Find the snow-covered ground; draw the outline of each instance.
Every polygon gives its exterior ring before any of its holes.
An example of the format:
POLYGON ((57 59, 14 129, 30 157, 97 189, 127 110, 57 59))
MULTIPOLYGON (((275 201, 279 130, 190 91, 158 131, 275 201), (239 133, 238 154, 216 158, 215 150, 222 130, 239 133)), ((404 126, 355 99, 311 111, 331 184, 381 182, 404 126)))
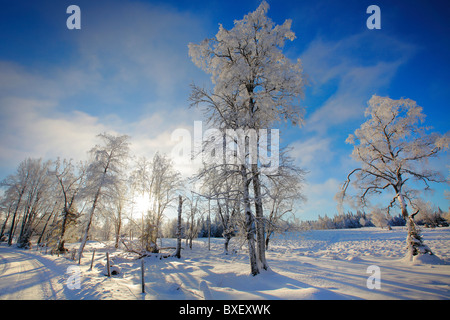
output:
MULTIPOLYGON (((450 299, 450 228, 424 229, 423 234, 426 244, 442 259, 442 264, 413 263, 404 259, 406 230, 399 226, 390 231, 372 228, 314 231, 284 234, 271 241, 267 256, 271 270, 255 277, 251 277, 245 246, 233 238, 230 247, 237 252, 230 255, 223 255, 223 239, 211 239, 211 248, 209 252, 207 239, 195 240, 193 250, 183 249, 181 259, 149 257, 145 258, 145 294, 141 294, 141 263, 133 255, 99 242, 88 242, 80 267, 67 257, 55 256, 34 249, 26 251, 0 244, 0 299, 147 299, 205 299, 267 299, 450 299), (104 276, 106 250, 110 252, 114 265, 120 268, 120 274, 109 277, 104 276), (377 274, 367 270, 372 265, 379 267, 380 288, 369 289, 367 285, 377 274), (90 271, 90 261, 94 247, 96 249, 94 265, 90 271)), ((163 246, 175 246, 175 239, 163 239, 163 246)), ((67 247, 78 247, 74 244, 67 247)))

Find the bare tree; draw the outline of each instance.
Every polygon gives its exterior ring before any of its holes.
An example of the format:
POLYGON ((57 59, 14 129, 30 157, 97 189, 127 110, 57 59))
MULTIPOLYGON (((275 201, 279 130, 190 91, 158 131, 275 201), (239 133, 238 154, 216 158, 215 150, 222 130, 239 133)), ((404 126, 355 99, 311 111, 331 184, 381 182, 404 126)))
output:
MULTIPOLYGON (((45 221, 41 231, 40 230, 40 235, 37 241, 37 245, 41 245, 43 241, 44 237, 44 236, 48 230, 47 229, 51 220, 56 218, 57 214, 61 209, 61 205, 58 198, 57 197, 57 193, 55 192, 53 196, 48 196, 50 197, 46 200, 48 204, 44 214, 41 216, 40 220, 37 224, 37 225, 41 224, 42 221, 45 221)), ((56 189, 56 186, 52 186, 56 189)), ((54 193, 54 190, 50 191, 54 193)))
POLYGON ((306 173, 305 171, 295 165, 292 158, 288 156, 288 149, 287 149, 280 153, 280 166, 278 171, 274 174, 266 175, 263 183, 263 187, 268 196, 265 197, 268 214, 266 221, 267 229, 266 227, 265 244, 267 250, 271 236, 276 232, 285 231, 284 229, 280 228, 282 219, 289 213, 292 213, 295 205, 297 205, 306 200, 302 192, 304 177, 306 173))
POLYGON ((240 212, 242 196, 242 186, 240 172, 236 171, 237 167, 229 165, 209 166, 205 164, 196 177, 201 180, 202 185, 199 191, 204 198, 208 200, 209 205, 209 209, 213 208, 218 216, 223 228, 224 246, 224 253, 228 255, 228 246, 231 239, 237 229, 238 221, 242 218, 240 212))
POLYGON ((25 167, 27 179, 27 185, 23 194, 23 209, 22 220, 18 242, 18 246, 21 247, 27 248, 31 245, 30 241, 36 226, 35 222, 39 221, 38 217, 46 211, 44 210, 45 204, 45 200, 48 195, 47 193, 51 185, 48 172, 50 161, 42 162, 42 159, 27 159, 25 162, 25 167))
POLYGON ((122 229, 123 214, 124 208, 124 204, 126 200, 122 197, 119 197, 115 202, 114 220, 115 236, 115 248, 118 248, 122 229))
POLYGON ((129 137, 126 135, 119 135, 117 136, 106 133, 102 133, 97 136, 102 140, 102 145, 97 145, 90 151, 91 157, 91 161, 88 166, 87 171, 87 176, 86 187, 84 192, 92 196, 91 205, 87 218, 86 226, 78 252, 78 261, 80 261, 88 236, 96 208, 103 197, 108 194, 108 191, 114 190, 119 182, 119 178, 121 173, 126 167, 129 154, 129 137))
POLYGON ((28 168, 33 160, 31 159, 26 159, 20 163, 15 174, 12 174, 2 181, 2 186, 7 188, 6 194, 13 199, 14 199, 10 209, 12 216, 12 220, 10 226, 8 240, 8 245, 11 246, 13 240, 17 222, 18 218, 20 214, 19 210, 22 205, 22 200, 29 184, 31 177, 30 171, 28 168))
POLYGON ((136 191, 144 196, 148 197, 149 208, 143 218, 142 242, 145 250, 151 252, 158 252, 157 239, 160 234, 160 228, 165 211, 176 197, 176 192, 180 185, 180 175, 173 167, 173 163, 167 156, 156 153, 151 162, 142 157, 138 162, 137 166, 132 175, 133 182, 136 187, 136 191))
MULTIPOLYGON (((6 240, 5 235, 5 230, 10 218, 14 211, 16 206, 17 200, 14 193, 14 188, 10 187, 6 188, 0 202, 0 211, 5 215, 4 219, 0 233, 0 241, 4 241, 6 240)), ((6 182, 6 180, 5 179, 2 183, 6 182)))
POLYGON ((62 216, 60 233, 58 238, 57 249, 60 252, 65 252, 66 250, 64 246, 64 236, 69 222, 73 222, 77 219, 79 214, 76 211, 75 201, 83 185, 86 172, 86 166, 81 163, 78 166, 78 172, 75 172, 76 169, 71 160, 64 159, 61 164, 61 160, 58 158, 55 163, 55 168, 52 173, 53 173, 59 185, 63 201, 62 216))
POLYGON ((132 214, 140 213, 141 217, 141 222, 135 222, 135 217, 132 216, 130 220, 136 228, 140 227, 138 233, 140 232, 141 244, 141 249, 138 251, 143 251, 145 246, 144 243, 145 242, 144 235, 144 219, 146 215, 149 208, 148 204, 150 201, 150 197, 149 192, 151 181, 151 161, 144 157, 140 157, 134 164, 133 169, 131 173, 129 178, 131 189, 131 210, 132 214), (136 210, 141 212, 135 212, 136 210))
MULTIPOLYGON (((211 79, 215 86, 212 93, 193 85, 191 96, 192 105, 203 105, 209 124, 221 129, 246 130, 268 129, 275 123, 281 120, 289 121, 295 124, 302 124, 303 109, 299 107, 299 99, 303 93, 304 81, 300 59, 295 63, 290 62, 282 52, 286 40, 293 40, 295 36, 291 29, 291 21, 287 20, 281 25, 275 25, 273 21, 267 17, 268 5, 264 0, 259 7, 241 20, 235 20, 233 29, 227 30, 221 24, 215 37, 203 41, 200 45, 189 44, 189 53, 194 63, 211 75, 211 79)), ((256 276, 261 268, 268 269, 268 265, 265 259, 263 197, 261 190, 261 162, 253 162, 247 157, 243 156, 239 169, 232 169, 241 174, 242 197, 249 249, 251 273, 256 276), (255 217, 251 209, 251 183, 254 197, 255 217), (257 253, 254 246, 255 233, 257 241, 257 253)), ((254 148, 261 144, 259 133, 254 148)))
POLYGON ((373 224, 377 227, 381 228, 381 229, 385 227, 388 229, 390 229, 388 218, 389 215, 387 211, 379 208, 372 208, 372 209, 370 213, 370 218, 373 224))
POLYGON ((192 248, 193 239, 197 238, 200 230, 201 226, 199 222, 203 215, 200 200, 200 196, 194 192, 190 192, 190 197, 185 199, 184 201, 188 207, 186 211, 186 224, 187 222, 186 231, 186 237, 187 245, 191 250, 192 248))
POLYGON ((107 193, 102 208, 102 215, 104 219, 104 238, 109 240, 111 229, 113 229, 114 233, 114 247, 118 249, 122 234, 123 221, 126 216, 128 205, 132 204, 131 193, 132 188, 129 188, 129 180, 125 170, 121 170, 115 177, 115 183, 108 187, 107 193))
POLYGON ((339 196, 342 200, 345 196, 350 182, 354 178, 353 186, 357 191, 357 198, 362 205, 366 205, 366 199, 372 195, 377 195, 390 188, 394 193, 394 197, 389 205, 388 210, 397 202, 400 206, 402 215, 407 223, 408 234, 407 238, 408 250, 410 257, 427 253, 432 254, 430 249, 424 245, 413 219, 414 214, 408 215, 407 202, 412 206, 413 200, 419 190, 413 189, 413 182, 422 183, 425 189, 429 189, 429 182, 445 182, 444 178, 436 171, 430 169, 427 165, 427 159, 438 156, 438 153, 448 148, 449 136, 435 133, 427 133, 427 128, 419 126, 425 117, 420 106, 410 99, 404 99, 394 100, 387 97, 373 96, 369 102, 365 114, 369 119, 361 125, 361 127, 348 137, 346 142, 354 146, 352 157, 362 165, 350 172, 339 196))

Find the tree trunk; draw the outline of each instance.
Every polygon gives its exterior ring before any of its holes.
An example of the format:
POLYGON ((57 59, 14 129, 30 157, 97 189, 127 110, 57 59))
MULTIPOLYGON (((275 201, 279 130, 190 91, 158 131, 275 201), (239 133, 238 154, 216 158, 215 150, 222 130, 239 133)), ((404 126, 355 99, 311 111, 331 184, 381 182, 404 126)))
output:
MULTIPOLYGON (((195 229, 194 212, 191 211, 191 218, 189 236, 189 247, 192 251, 193 239, 195 237, 194 233, 195 229)), ((192 208, 191 209, 192 211, 192 208)))
POLYGON ((224 243, 224 253, 227 254, 228 254, 229 251, 228 250, 229 243, 231 238, 231 234, 229 233, 224 233, 225 242, 224 243))
POLYGON ((268 231, 267 236, 266 234, 265 245, 266 250, 268 250, 269 243, 270 239, 271 234, 272 236, 273 231, 268 231))
POLYGON ((403 195, 400 193, 398 193, 397 196, 401 207, 402 215, 406 222, 407 232, 407 239, 406 239, 408 251, 408 256, 411 258, 418 255, 425 254, 433 255, 431 249, 426 245, 425 245, 421 236, 419 228, 416 225, 412 216, 409 216, 407 210, 403 195))
POLYGON ((265 241, 265 222, 264 218, 261 191, 260 181, 257 164, 252 164, 253 183, 255 199, 254 201, 255 203, 256 227, 257 253, 259 262, 264 270, 267 270, 269 267, 266 260, 265 253, 266 246, 265 241))
POLYGON ((8 242, 7 242, 10 247, 12 245, 12 241, 14 232, 15 221, 17 212, 17 210, 15 210, 10 228, 8 240, 8 242))
POLYGON ((42 231, 37 242, 37 245, 40 245, 44 235, 50 219, 51 219, 54 213, 54 209, 50 214, 48 219, 47 219, 42 231))
POLYGON ((61 230, 58 242, 58 249, 56 249, 60 252, 64 252, 65 251, 64 244, 64 237, 66 229, 67 219, 69 213, 69 209, 65 206, 63 212, 64 210, 64 216, 62 222, 61 230))
POLYGON ((208 251, 210 251, 211 229, 210 212, 210 199, 208 199, 208 251))
POLYGON ((31 246, 31 239, 33 232, 34 231, 32 227, 35 220, 36 214, 35 210, 33 207, 26 210, 28 211, 24 213, 20 235, 19 234, 18 246, 22 248, 30 248, 31 246))
POLYGON ((116 235, 115 238, 115 248, 117 249, 119 245, 120 235, 121 230, 122 226, 122 224, 121 209, 118 213, 118 221, 116 221, 115 226, 116 235))
POLYGON ((79 263, 81 261, 82 253, 86 244, 88 235, 92 221, 93 216, 100 196, 101 191, 101 187, 99 187, 95 196, 89 215, 88 222, 86 226, 85 232, 78 251, 78 259, 79 263))
POLYGON ((21 201, 23 195, 25 191, 25 189, 24 187, 18 198, 16 207, 14 211, 13 217, 10 229, 8 241, 8 245, 11 246, 12 244, 12 240, 14 236, 15 230, 15 223, 17 214, 21 201))
POLYGON ((106 261, 107 259, 106 264, 107 264, 106 266, 107 276, 109 277, 111 276, 110 265, 109 252, 106 252, 106 261))
POLYGON ((29 205, 25 211, 24 211, 22 219, 22 222, 19 235, 18 242, 18 246, 20 247, 24 247, 25 245, 25 234, 26 228, 24 227, 28 224, 27 223, 29 216, 29 209, 30 211, 29 205))
POLYGON ((177 239, 177 243, 175 256, 178 258, 181 258, 181 233, 182 235, 181 224, 182 206, 182 197, 183 196, 179 195, 178 215, 177 226, 177 233, 176 231, 177 239))
POLYGON ((260 273, 256 255, 254 234, 255 232, 254 223, 254 219, 251 210, 249 195, 249 182, 250 182, 247 178, 247 174, 245 165, 241 165, 241 173, 243 180, 243 198, 245 214, 245 224, 246 236, 248 244, 249 258, 250 262, 251 274, 255 276, 260 273))
POLYGON ((115 242, 115 248, 117 249, 119 245, 120 238, 120 234, 118 233, 116 233, 115 242))
POLYGON ((399 202, 401 208, 402 216, 405 220, 406 221, 408 221, 408 215, 409 217, 407 210, 407 206, 403 196, 400 192, 398 193, 397 194, 397 198, 399 202))
POLYGON ((82 253, 86 244, 88 235, 92 221, 93 213, 94 213, 94 209, 91 209, 88 222, 86 227, 85 232, 81 241, 81 243, 78 252, 78 259, 79 263, 81 261, 82 253))
POLYGON ((8 221, 11 214, 11 206, 9 206, 8 210, 7 215, 2 226, 2 228, 0 232, 0 239, 2 239, 3 238, 5 229, 8 221))

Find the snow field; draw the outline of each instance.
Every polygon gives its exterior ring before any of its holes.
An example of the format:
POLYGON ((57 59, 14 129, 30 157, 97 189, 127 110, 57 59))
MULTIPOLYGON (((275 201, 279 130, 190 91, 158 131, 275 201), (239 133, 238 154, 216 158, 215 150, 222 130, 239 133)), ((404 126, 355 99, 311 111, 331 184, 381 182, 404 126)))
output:
MULTIPOLYGON (((413 262, 404 260, 406 231, 403 227, 396 227, 391 231, 374 228, 330 230, 319 230, 281 235, 272 240, 267 251, 267 258, 271 269, 255 277, 251 277, 246 247, 235 238, 230 241, 230 249, 236 253, 227 255, 223 254, 223 239, 217 238, 211 239, 211 251, 208 251, 208 238, 194 240, 193 250, 183 249, 181 259, 172 258, 160 259, 157 255, 145 258, 145 293, 141 294, 141 264, 136 255, 125 252, 120 248, 116 250, 108 243, 88 242, 79 268, 80 280, 79 289, 69 289, 67 284, 72 275, 66 271, 68 267, 77 264, 65 257, 53 256, 32 250, 26 251, 0 245, 0 299, 121 299, 125 300, 194 299, 334 299, 450 299, 450 228, 422 229, 425 242, 441 260, 443 264, 429 264, 418 261, 413 262), (372 274, 367 271, 371 265, 379 266, 381 289, 371 289, 367 288, 367 281, 372 274), (108 278, 104 274, 107 250, 110 254, 112 265, 120 268, 120 274, 108 278), (96 251, 93 269, 89 271, 92 253, 94 247, 96 251), (15 265, 17 258, 26 267, 22 270, 15 265)), ((174 246, 176 239, 163 239, 163 246, 174 246)), ((79 244, 70 244, 69 248, 77 248, 79 244)))

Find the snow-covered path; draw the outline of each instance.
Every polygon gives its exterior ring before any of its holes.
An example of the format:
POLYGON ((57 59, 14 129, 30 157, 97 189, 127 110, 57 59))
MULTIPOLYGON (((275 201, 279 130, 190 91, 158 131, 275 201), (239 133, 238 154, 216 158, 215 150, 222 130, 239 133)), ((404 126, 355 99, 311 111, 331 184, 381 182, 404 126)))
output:
POLYGON ((65 270, 61 267, 42 257, 19 250, 2 246, 0 250, 0 299, 11 300, 24 300, 63 299, 67 299, 64 288, 64 278, 65 270))

